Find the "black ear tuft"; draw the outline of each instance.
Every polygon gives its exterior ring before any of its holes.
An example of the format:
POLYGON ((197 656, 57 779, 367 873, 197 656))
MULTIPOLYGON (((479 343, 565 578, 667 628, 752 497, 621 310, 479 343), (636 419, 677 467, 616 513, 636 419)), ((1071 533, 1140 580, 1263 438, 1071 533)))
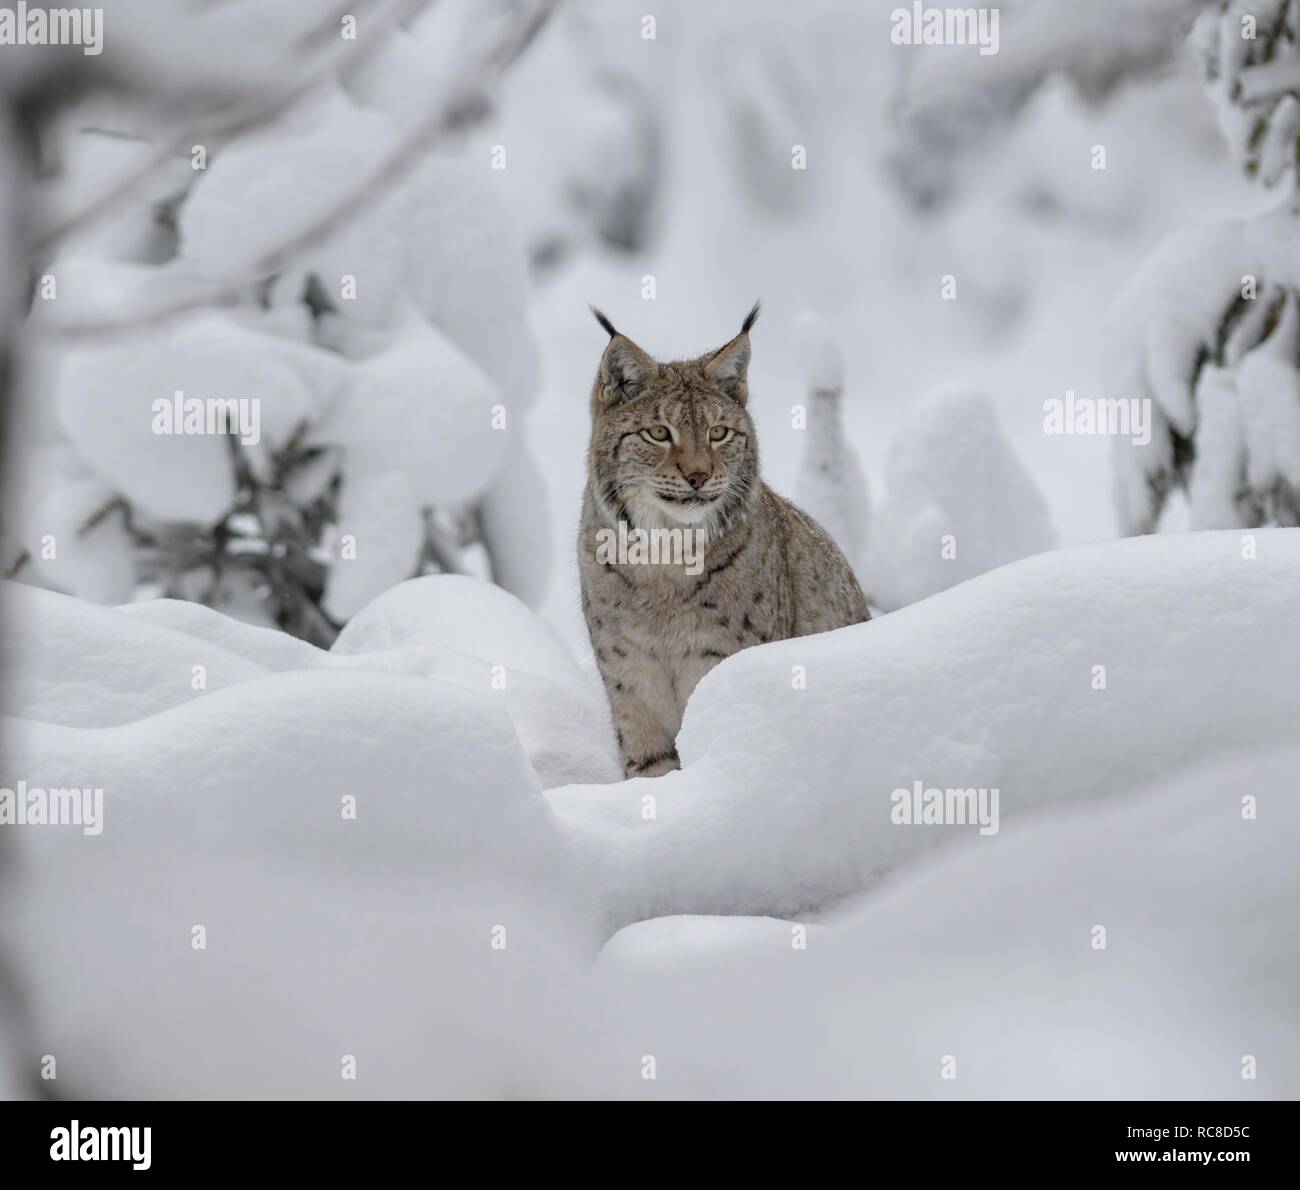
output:
POLYGON ((759 316, 761 309, 761 301, 756 300, 753 306, 747 315, 743 323, 741 333, 748 333, 756 322, 759 316))
POLYGON ((592 313, 600 325, 604 328, 611 338, 615 337, 619 333, 605 314, 593 305, 589 307, 592 313))

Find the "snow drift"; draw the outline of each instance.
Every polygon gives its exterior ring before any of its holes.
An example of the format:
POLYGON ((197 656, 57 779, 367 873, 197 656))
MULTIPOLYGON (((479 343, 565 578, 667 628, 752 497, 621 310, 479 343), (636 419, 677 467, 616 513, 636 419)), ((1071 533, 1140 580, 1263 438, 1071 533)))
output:
POLYGON ((613 766, 607 723, 594 688, 524 605, 493 586, 458 577, 414 579, 363 608, 330 654, 196 606, 162 601, 112 611, 35 588, 6 588, 8 688, 3 787, 103 787, 104 833, 57 826, 11 828, 0 928, 27 986, 26 1070, 54 1054, 63 1095, 1113 1095, 1232 1096, 1300 1093, 1296 866, 1300 531, 1262 530, 1137 539, 1041 555, 995 571, 865 626, 747 650, 719 666, 692 696, 679 742, 684 770, 656 780, 555 786, 555 775, 613 766), (914 784, 999 789, 1000 831, 892 823, 891 793, 914 784), (1240 1078, 1245 1054, 1258 1060, 1258 1080, 1240 1078))
POLYGON ((938 839, 974 829, 968 826, 898 827, 891 822, 891 793, 898 788, 998 788, 1003 821, 1044 806, 1124 794, 1170 770, 1226 751, 1294 740, 1300 717, 1300 532, 1258 530, 1249 536, 1257 556, 1243 559, 1243 534, 1228 532, 1124 540, 1024 559, 875 621, 827 634, 744 650, 708 674, 689 701, 678 745, 683 771, 608 789, 569 787, 548 795, 602 901, 619 923, 672 913, 794 914, 863 889, 938 839), (654 818, 646 817, 641 798, 654 798, 654 818))
POLYGON ((960 843, 925 867, 902 869, 879 890, 808 926, 770 918, 670 917, 630 925, 608 942, 593 972, 598 993, 625 1037, 656 1056, 657 1082, 638 1089, 610 1080, 623 1094, 669 1096, 988 1098, 1266 1098, 1294 1096, 1300 1088, 1300 1028, 1293 991, 1300 972, 1300 940, 1295 929, 1300 873, 1294 862, 1300 805, 1294 794, 1300 749, 1240 754, 1121 799, 1010 821, 992 843, 960 843), (1259 819, 1242 817, 1242 789, 1259 790, 1259 819), (1255 1060, 1256 1078, 1241 1077, 1247 1056, 1255 1060))

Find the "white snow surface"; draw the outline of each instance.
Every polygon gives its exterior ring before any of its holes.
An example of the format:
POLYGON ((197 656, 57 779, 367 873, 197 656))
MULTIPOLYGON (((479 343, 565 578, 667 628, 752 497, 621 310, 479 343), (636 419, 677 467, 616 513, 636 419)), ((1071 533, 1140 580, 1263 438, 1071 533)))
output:
POLYGON ((496 587, 449 575, 409 581, 360 611, 330 654, 192 605, 164 602, 111 610, 31 587, 5 588, 32 649, 8 639, 3 787, 103 787, 104 833, 49 826, 16 827, 0 927, 31 982, 30 1052, 58 1054, 61 1085, 89 1095, 803 1095, 1251 1097, 1300 1094, 1300 1014, 1291 991, 1300 975, 1297 764, 1300 530, 1156 536, 1046 553, 996 570, 862 626, 743 651, 714 670, 692 696, 679 740, 684 769, 657 780, 545 787, 536 755, 545 741, 581 769, 580 741, 596 735, 616 776, 603 710, 585 676, 527 608, 496 587), (891 823, 891 791, 923 785, 998 788, 1000 831, 891 823), (1259 1058, 1259 1080, 1240 1079, 1245 1053, 1259 1058), (210 667, 206 691, 191 688, 192 665, 210 667), (940 1078, 943 1055, 957 1058, 957 1080, 940 1078), (339 1077, 350 1054, 359 1077, 339 1077))
POLYGON ((1295 791, 1300 748, 1243 753, 1202 769, 1186 767, 1166 781, 1103 805, 1076 806, 1009 823, 993 838, 960 842, 928 865, 901 868, 884 887, 807 926, 806 949, 796 948, 792 922, 749 918, 670 917, 628 926, 607 944, 594 971, 600 996, 616 1004, 623 1030, 657 1057, 657 1096, 988 1098, 1272 1098, 1293 1095, 1300 1082, 1300 1024, 1292 992, 1300 958, 1294 925, 1300 877, 1292 852, 1300 817, 1295 791), (1241 1079, 1242 1055, 1267 1053, 1254 1082, 1241 1079), (1260 818, 1242 819, 1242 790, 1259 791, 1260 818), (955 1059, 955 1079, 940 1077, 945 1055, 955 1059), (1105 950, 1093 949, 1096 925, 1105 927, 1105 950))
POLYGON ((497 587, 464 576, 429 576, 392 588, 357 616, 329 653, 281 632, 239 621, 199 604, 175 600, 154 600, 107 609, 17 582, 3 584, 5 622, 29 626, 30 631, 0 633, 5 713, 47 723, 90 728, 116 726, 144 718, 209 693, 277 672, 310 670, 375 671, 400 677, 420 677, 494 699, 510 718, 542 785, 616 781, 621 776, 599 682, 581 672, 547 630, 517 599, 497 587))
POLYGON ((519 600, 502 589, 464 576, 444 575, 413 580, 384 593, 370 604, 365 613, 348 624, 333 645, 333 653, 350 654, 423 646, 453 648, 507 667, 578 685, 581 679, 577 666, 555 637, 519 600))
MULTIPOLYGON (((145 624, 104 607, 21 583, 7 582, 2 586, 4 631, 0 636, 0 660, 4 673, 5 713, 43 722, 84 727, 110 727, 143 719, 161 710, 180 705, 203 692, 193 684, 193 666, 204 666, 206 690, 213 691, 264 673, 261 663, 208 638, 201 642, 179 625, 145 624)), ((257 631, 220 616, 232 631, 257 631)))

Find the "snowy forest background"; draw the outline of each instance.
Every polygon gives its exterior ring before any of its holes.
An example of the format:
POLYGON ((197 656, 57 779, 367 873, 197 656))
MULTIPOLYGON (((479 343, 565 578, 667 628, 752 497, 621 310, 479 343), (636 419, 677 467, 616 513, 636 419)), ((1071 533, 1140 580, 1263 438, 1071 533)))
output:
POLYGON ((3 783, 106 786, 106 834, 6 830, 5 1043, 13 1094, 1177 1094, 1300 1095, 1296 881, 1300 519, 1300 0, 1006 0, 998 50, 893 44, 890 2, 710 3, 227 0, 108 7, 103 55, 1 47, 3 308, 6 762, 3 783), (682 732, 683 773, 621 788, 579 609, 573 541, 585 469, 589 387, 604 341, 588 302, 659 358, 695 355, 726 340, 761 296, 749 384, 767 480, 833 528, 881 617, 834 640, 750 649, 702 683, 682 732), (1001 786, 1009 827, 995 840, 901 844, 866 806, 911 781, 1001 786), (261 442, 152 432, 154 400, 186 396, 260 399, 261 442), (1044 433, 1044 402, 1066 396, 1150 400, 1153 438, 1044 433), (312 816, 352 795, 362 803, 346 843, 312 816), (1101 972, 1087 932, 1104 920, 1121 939, 1101 972), (795 409, 843 381, 839 403, 805 425, 795 409), (338 1058, 361 1047, 357 1085, 339 1079, 338 1058), (194 965, 193 924, 222 939, 194 965), (823 676, 791 698, 791 663, 823 676), (1243 818, 1242 797, 1271 797, 1261 820, 1243 818))

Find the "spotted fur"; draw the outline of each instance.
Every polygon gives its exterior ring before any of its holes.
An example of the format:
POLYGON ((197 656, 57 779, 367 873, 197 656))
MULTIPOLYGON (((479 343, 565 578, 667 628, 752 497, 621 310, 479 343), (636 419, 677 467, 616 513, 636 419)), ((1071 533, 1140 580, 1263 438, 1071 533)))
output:
POLYGON ((847 561, 818 523, 762 483, 755 428, 747 410, 750 331, 759 312, 756 304, 738 335, 716 351, 689 361, 657 362, 594 310, 610 336, 591 391, 592 430, 579 540, 582 606, 598 666, 610 701, 625 776, 656 776, 679 767, 675 743, 686 701, 700 679, 721 660, 751 645, 827 631, 869 619, 866 601, 847 561), (698 575, 679 560, 629 564, 601 556, 601 531, 616 531, 621 520, 630 529, 678 529, 695 531, 703 552, 698 575))

